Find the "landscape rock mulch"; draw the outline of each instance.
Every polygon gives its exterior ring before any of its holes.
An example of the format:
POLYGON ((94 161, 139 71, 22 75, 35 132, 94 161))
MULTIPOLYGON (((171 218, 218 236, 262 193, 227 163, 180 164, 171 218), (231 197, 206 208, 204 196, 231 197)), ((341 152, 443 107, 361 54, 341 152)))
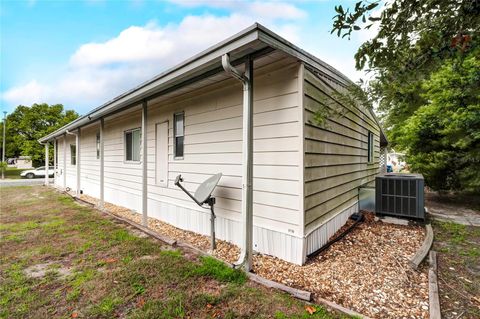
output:
MULTIPOLYGON (((316 297, 323 298, 373 318, 428 318, 428 275, 426 266, 422 265, 417 271, 410 268, 408 261, 422 244, 425 234, 424 228, 416 226, 393 225, 374 220, 373 215, 367 215, 366 221, 360 224, 348 234, 325 251, 311 259, 303 266, 296 265, 268 255, 256 254, 253 258, 253 271, 263 277, 296 288, 312 292, 314 301, 316 297)), ((148 219, 149 228, 161 234, 176 240, 186 242, 206 252, 210 247, 210 237, 183 230, 153 218, 148 219)), ((217 248, 212 255, 232 264, 237 260, 240 252, 239 246, 217 239, 217 248)), ((141 215, 129 209, 106 203, 104 208, 114 214, 141 224, 141 215)), ((82 194, 81 199, 96 205, 98 200, 82 194)))

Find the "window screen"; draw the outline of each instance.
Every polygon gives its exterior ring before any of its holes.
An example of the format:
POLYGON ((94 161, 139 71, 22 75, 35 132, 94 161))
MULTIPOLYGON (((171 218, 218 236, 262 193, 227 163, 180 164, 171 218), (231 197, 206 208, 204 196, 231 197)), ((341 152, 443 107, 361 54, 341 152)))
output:
POLYGON ((184 113, 182 112, 183 113, 178 113, 174 115, 174 147, 175 157, 183 157, 184 155, 184 113))
POLYGON ((125 132, 125 148, 126 146, 125 159, 127 161, 140 161, 140 152, 141 134, 140 129, 136 129, 129 131, 125 132))
POLYGON ((374 151, 373 153, 374 147, 374 138, 373 133, 369 131, 368 134, 368 162, 371 163, 373 162, 373 158, 374 151))
POLYGON ((76 165, 76 145, 71 144, 70 147, 71 163, 71 165, 76 165))
POLYGON ((96 135, 96 158, 99 159, 100 157, 100 135, 99 131, 96 135))

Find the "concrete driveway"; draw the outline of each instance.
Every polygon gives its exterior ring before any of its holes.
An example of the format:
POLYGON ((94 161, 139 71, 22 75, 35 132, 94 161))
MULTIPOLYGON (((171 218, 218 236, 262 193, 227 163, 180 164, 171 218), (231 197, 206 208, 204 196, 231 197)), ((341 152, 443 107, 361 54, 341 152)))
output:
MULTIPOLYGON (((0 178, 0 187, 19 186, 26 186, 41 185, 45 182, 44 178, 39 178, 35 179, 7 179, 1 180, 0 178)), ((53 178, 50 178, 48 182, 53 183, 53 178)))

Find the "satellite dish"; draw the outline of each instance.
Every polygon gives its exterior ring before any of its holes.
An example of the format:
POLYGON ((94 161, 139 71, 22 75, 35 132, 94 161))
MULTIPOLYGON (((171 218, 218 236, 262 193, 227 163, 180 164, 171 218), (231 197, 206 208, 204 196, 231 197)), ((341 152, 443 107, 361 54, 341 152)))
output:
POLYGON ((199 186, 193 196, 189 191, 185 189, 181 183, 184 179, 179 174, 175 180, 175 185, 185 192, 198 206, 205 207, 202 205, 207 204, 210 206, 211 216, 210 220, 211 222, 211 247, 212 251, 216 248, 215 239, 215 215, 214 210, 215 198, 211 196, 214 189, 217 185, 222 176, 222 173, 219 173, 210 177, 201 184, 199 186))
POLYGON ((205 203, 210 196, 214 189, 218 183, 222 176, 222 172, 212 176, 206 180, 201 184, 199 186, 195 192, 194 195, 195 199, 202 204, 205 203))

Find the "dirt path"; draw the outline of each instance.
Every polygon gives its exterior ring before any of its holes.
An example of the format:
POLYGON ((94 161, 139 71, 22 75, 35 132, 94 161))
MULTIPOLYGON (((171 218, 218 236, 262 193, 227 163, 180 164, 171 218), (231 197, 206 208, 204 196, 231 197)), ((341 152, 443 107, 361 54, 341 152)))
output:
POLYGON ((480 211, 474 207, 476 201, 472 201, 467 198, 464 200, 461 198, 455 198, 455 195, 451 195, 439 196, 437 193, 425 192, 425 204, 428 209, 430 215, 432 215, 434 219, 442 221, 451 221, 463 225, 480 227, 480 211), (470 203, 471 207, 466 206, 470 203))

